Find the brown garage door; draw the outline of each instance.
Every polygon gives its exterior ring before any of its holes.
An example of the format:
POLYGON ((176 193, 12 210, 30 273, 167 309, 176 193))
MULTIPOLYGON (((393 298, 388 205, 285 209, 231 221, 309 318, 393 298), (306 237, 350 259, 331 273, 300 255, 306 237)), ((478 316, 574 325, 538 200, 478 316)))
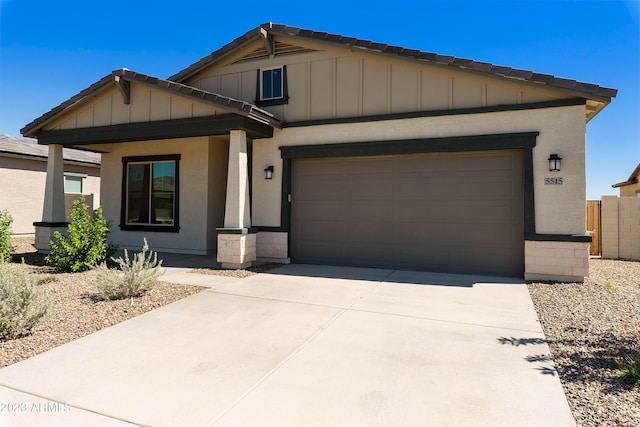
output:
POLYGON ((418 154, 389 156, 293 159, 292 173, 291 254, 292 262, 462 273, 522 276, 524 265, 522 152, 518 150, 502 150, 456 153, 418 154))

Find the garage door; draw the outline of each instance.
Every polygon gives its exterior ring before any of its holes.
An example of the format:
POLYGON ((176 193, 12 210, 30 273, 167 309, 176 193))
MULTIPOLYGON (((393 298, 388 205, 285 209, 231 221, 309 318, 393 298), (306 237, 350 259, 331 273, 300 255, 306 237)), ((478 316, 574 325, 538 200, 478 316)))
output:
POLYGON ((297 159, 292 160, 291 256, 293 262, 491 275, 522 276, 524 265, 522 152, 518 150, 501 150, 455 153, 439 153, 386 156, 297 159))

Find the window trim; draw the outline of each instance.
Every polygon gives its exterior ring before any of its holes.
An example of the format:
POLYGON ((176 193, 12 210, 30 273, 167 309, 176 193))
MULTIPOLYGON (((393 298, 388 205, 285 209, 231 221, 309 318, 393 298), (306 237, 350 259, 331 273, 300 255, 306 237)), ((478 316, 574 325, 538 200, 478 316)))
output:
POLYGON ((276 66, 257 69, 256 94, 255 105, 261 107, 288 104, 289 97, 288 94, 288 89, 286 65, 276 66), (282 89, 282 97, 264 99, 262 96, 263 92, 263 72, 277 69, 281 69, 282 89))
POLYGON ((175 154, 171 155, 140 156, 124 157, 122 159, 123 168, 122 175, 121 206, 121 211, 119 229, 126 231, 172 232, 178 233, 180 228, 179 223, 179 166, 180 154, 175 154), (161 162, 164 161, 174 161, 175 166, 174 177, 174 222, 172 225, 144 224, 127 224, 127 220, 128 166, 131 163, 146 163, 161 162))

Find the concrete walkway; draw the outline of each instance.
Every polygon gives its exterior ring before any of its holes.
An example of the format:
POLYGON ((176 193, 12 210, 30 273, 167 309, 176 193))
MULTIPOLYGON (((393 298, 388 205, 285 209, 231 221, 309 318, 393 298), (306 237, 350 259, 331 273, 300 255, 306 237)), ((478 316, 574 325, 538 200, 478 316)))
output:
POLYGON ((166 273, 179 283, 207 278, 210 289, 0 370, 0 425, 5 426, 457 426, 575 426, 525 284, 518 280, 352 268, 291 265, 243 279, 194 275, 178 269, 166 273))

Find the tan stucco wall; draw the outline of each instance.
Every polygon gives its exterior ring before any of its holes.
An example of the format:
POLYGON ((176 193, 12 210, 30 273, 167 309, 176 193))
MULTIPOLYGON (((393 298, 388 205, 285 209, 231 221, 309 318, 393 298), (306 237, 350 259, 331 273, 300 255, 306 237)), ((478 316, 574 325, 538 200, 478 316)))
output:
POLYGON ((264 108, 286 121, 339 118, 433 110, 442 110, 538 102, 571 97, 558 91, 552 91, 517 82, 509 82, 496 78, 381 56, 304 40, 293 40, 276 36, 276 40, 318 50, 310 53, 276 56, 271 58, 234 63, 245 55, 262 46, 261 42, 257 42, 223 61, 214 65, 189 79, 186 84, 253 103, 256 99, 257 69, 286 65, 289 96, 288 104, 264 108))
MULTIPOLYGON (((104 207, 104 216, 114 222, 111 232, 110 240, 120 245, 121 248, 138 249, 142 246, 143 238, 147 238, 149 245, 153 250, 186 253, 203 254, 215 252, 215 246, 211 246, 215 239, 210 233, 215 230, 215 220, 220 218, 224 209, 224 199, 220 200, 219 191, 220 182, 215 184, 216 189, 210 189, 210 179, 217 175, 213 172, 209 172, 210 147, 217 152, 223 151, 219 146, 219 142, 206 137, 172 140, 148 141, 131 143, 111 144, 104 147, 110 151, 102 156, 103 183, 101 197, 104 207), (180 154, 179 171, 179 224, 181 228, 179 233, 161 232, 125 231, 119 229, 121 206, 122 172, 122 157, 133 156, 161 155, 180 154), (210 196, 215 199, 210 202, 210 196)), ((212 166, 224 167, 221 160, 212 166)))
POLYGON ((225 205, 228 163, 229 143, 228 138, 217 138, 211 137, 209 143, 208 198, 208 220, 207 233, 208 239, 207 246, 210 252, 214 251, 217 246, 217 235, 216 228, 221 228, 224 224, 225 205))
POLYGON ((255 141, 253 151, 253 196, 252 217, 254 226, 280 226, 280 203, 282 172, 282 162, 279 146, 296 145, 420 138, 540 131, 533 153, 536 232, 555 234, 585 234, 585 212, 586 187, 585 176, 585 134, 584 105, 533 110, 447 116, 348 124, 339 124, 308 127, 286 128, 275 133, 273 138, 255 141), (551 153, 558 153, 563 159, 561 172, 549 173, 547 159, 551 153), (544 185, 544 177, 563 177, 564 184, 557 186, 544 185), (265 181, 263 169, 269 165, 275 165, 274 179, 265 181))
POLYGON ((620 197, 639 197, 638 195, 640 192, 640 181, 639 183, 627 185, 620 187, 619 186, 620 193, 620 197))
MULTIPOLYGON (((35 230, 33 223, 42 220, 47 165, 46 160, 37 160, 0 156, 0 183, 2 183, 0 190, 0 210, 7 209, 13 217, 12 231, 14 235, 34 234, 35 230)), ((64 172, 83 173, 89 175, 83 181, 83 194, 94 194, 94 209, 99 206, 100 178, 100 170, 96 167, 90 167, 68 164, 64 164, 64 172)))

